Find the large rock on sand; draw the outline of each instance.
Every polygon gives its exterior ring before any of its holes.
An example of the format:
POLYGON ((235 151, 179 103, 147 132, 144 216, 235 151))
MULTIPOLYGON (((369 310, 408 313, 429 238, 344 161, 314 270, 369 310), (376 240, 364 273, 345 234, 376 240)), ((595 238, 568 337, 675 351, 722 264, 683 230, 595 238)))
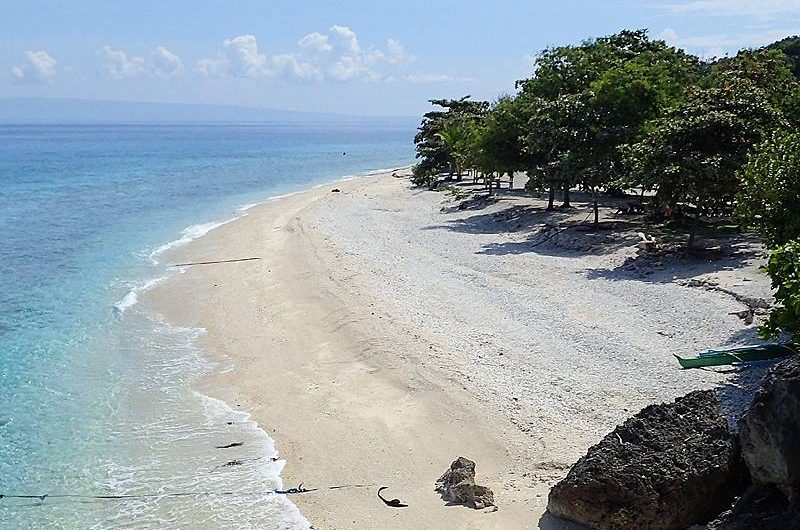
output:
POLYGON ((548 509, 552 514, 602 530, 682 530, 691 525, 708 522, 730 506, 735 496, 741 493, 746 481, 746 471, 742 463, 737 441, 720 410, 719 401, 713 391, 697 391, 678 399, 674 403, 649 406, 617 428, 589 450, 587 455, 577 462, 568 475, 550 491, 548 509))
POLYGON ((768 529, 783 530, 796 529, 800 528, 800 508, 797 503, 790 502, 780 489, 773 485, 754 485, 738 500, 732 509, 722 514, 719 519, 709 524, 707 530, 764 530, 768 529))
POLYGON ((765 379, 750 408, 740 422, 740 440, 743 456, 755 484, 736 503, 731 510, 722 514, 718 520, 709 525, 709 529, 722 530, 800 529, 800 357, 796 356, 775 366, 765 379))
POLYGON ((775 366, 766 377, 749 410, 742 419, 740 426, 740 439, 743 456, 754 482, 774 485, 793 501, 800 501, 800 355, 790 359, 775 366))
POLYGON ((448 503, 465 505, 475 509, 482 509, 494 505, 493 492, 487 487, 475 484, 475 462, 460 456, 436 482, 435 490, 440 493, 443 499, 448 503))

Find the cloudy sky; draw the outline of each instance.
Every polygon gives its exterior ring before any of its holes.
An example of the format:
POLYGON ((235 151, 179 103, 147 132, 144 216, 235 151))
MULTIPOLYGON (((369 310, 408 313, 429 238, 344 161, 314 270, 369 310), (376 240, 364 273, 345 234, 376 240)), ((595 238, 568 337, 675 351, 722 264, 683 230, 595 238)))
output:
POLYGON ((720 56, 743 47, 759 46, 800 31, 800 0, 581 1, 373 0, 193 0, 111 0, 107 1, 3 0, 0 6, 0 97, 33 96, 132 101, 212 103, 374 115, 415 115, 425 108, 427 98, 469 95, 489 99, 513 90, 515 80, 530 75, 532 57, 545 46, 570 43, 628 28, 648 28, 652 34, 703 56, 720 56))

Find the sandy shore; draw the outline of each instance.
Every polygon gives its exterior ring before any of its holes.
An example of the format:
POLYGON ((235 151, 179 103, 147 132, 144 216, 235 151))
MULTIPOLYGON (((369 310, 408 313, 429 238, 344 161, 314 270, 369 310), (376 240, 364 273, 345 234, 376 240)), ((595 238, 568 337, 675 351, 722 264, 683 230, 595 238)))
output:
POLYGON ((401 510, 386 507, 374 496, 377 486, 323 491, 292 497, 315 528, 458 529, 575 528, 543 514, 549 488, 586 449, 621 421, 647 404, 668 400, 698 388, 716 387, 734 400, 741 394, 730 374, 708 371, 681 371, 670 355, 752 338, 755 329, 731 314, 743 306, 728 294, 681 285, 688 278, 710 279, 766 297, 769 285, 757 271, 758 259, 695 264, 678 270, 666 264, 645 277, 632 277, 622 265, 636 250, 624 240, 614 240, 605 252, 577 252, 557 244, 531 247, 536 218, 513 213, 539 211, 540 202, 514 193, 477 211, 451 209, 446 194, 414 190, 404 178, 381 175, 330 184, 255 207, 245 217, 221 227, 167 257, 172 263, 256 258, 260 260, 193 267, 148 293, 143 302, 157 305, 175 324, 207 328, 207 347, 232 359, 233 369, 208 381, 205 391, 247 411, 271 434, 287 464, 283 474, 287 486, 382 485, 411 506, 401 510), (478 481, 493 488, 500 511, 488 513, 444 505, 432 489, 436 479, 460 454, 478 462, 478 481))

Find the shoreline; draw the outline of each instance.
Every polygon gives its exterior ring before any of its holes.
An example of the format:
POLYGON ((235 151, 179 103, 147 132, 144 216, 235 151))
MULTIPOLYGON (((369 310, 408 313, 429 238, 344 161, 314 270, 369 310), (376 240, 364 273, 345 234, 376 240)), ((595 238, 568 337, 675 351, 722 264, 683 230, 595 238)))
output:
MULTIPOLYGON (((543 515, 550 484, 565 474, 573 458, 585 451, 599 433, 626 415, 628 409, 677 395, 686 388, 715 386, 726 379, 721 375, 681 374, 674 383, 657 374, 654 392, 634 387, 617 390, 583 388, 561 380, 563 369, 545 363, 518 386, 499 378, 507 368, 503 355, 513 364, 526 347, 502 314, 487 314, 510 344, 500 344, 499 359, 483 356, 496 346, 494 338, 465 328, 454 336, 446 327, 472 317, 454 310, 455 321, 430 322, 429 310, 439 315, 437 284, 415 290, 409 275, 406 285, 393 285, 393 261, 420 250, 410 239, 406 248, 401 240, 425 226, 402 218, 412 196, 406 179, 394 179, 387 173, 330 182, 253 206, 244 215, 167 254, 184 263, 260 256, 257 262, 191 267, 141 295, 176 325, 207 328, 201 347, 231 360, 232 368, 207 380, 199 390, 228 404, 232 410, 246 411, 274 442, 286 465, 280 477, 290 486, 321 487, 370 483, 374 487, 318 492, 290 498, 315 528, 383 527, 388 528, 532 528, 574 528, 543 515), (500 511, 489 515, 459 507, 447 508, 433 491, 433 483, 458 455, 477 461, 477 481, 493 488, 500 511), (398 512, 384 506, 373 495, 377 485, 390 486, 387 495, 401 498, 412 507, 398 512), (530 382, 530 391, 556 409, 552 412, 530 401, 524 390, 530 382), (565 391, 580 393, 571 403, 553 399, 565 391), (404 306, 403 289, 412 291, 418 299, 404 306), (373 240, 391 239, 396 231, 398 237, 383 248, 373 240), (544 416, 538 423, 529 419, 530 413, 544 416), (340 193, 330 193, 332 184, 342 189, 340 193)), ((494 265, 478 261, 463 273, 501 279, 494 265)), ((440 202, 443 195, 431 193, 419 200, 423 209, 440 202)), ((585 312, 569 306, 565 317, 586 320, 585 312)), ((599 315, 590 315, 595 327, 612 325, 599 315)), ((728 302, 708 293, 706 303, 725 306, 728 302)), ((463 268, 469 253, 447 264, 463 268)), ((452 259, 429 252, 423 259, 452 259)), ((466 300, 466 305, 485 302, 475 298, 466 300)), ((448 274, 438 280, 459 281, 448 274)), ((619 366, 612 354, 608 366, 619 366)))
POLYGON ((234 208, 235 215, 229 218, 192 224, 181 230, 181 236, 157 247, 148 252, 147 259, 152 266, 164 266, 163 275, 141 280, 130 289, 120 300, 113 304, 113 308, 123 313, 138 303, 138 294, 147 292, 159 284, 171 278, 174 273, 183 273, 182 267, 178 266, 163 265, 156 257, 175 251, 205 236, 209 233, 227 224, 234 222, 247 215, 248 211, 257 207, 318 188, 341 182, 395 172, 408 170, 411 166, 404 166, 396 168, 367 170, 362 173, 342 176, 310 187, 268 197, 260 201, 244 204, 234 208))

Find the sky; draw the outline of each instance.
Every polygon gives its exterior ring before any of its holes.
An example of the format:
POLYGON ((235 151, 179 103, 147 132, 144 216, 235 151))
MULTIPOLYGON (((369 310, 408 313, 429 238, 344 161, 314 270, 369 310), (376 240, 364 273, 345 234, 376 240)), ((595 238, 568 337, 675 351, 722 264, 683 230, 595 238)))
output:
POLYGON ((222 104, 362 115, 411 116, 426 111, 428 98, 470 96, 490 100, 514 91, 515 80, 531 76, 535 55, 545 47, 573 43, 627 29, 647 28, 651 35, 705 57, 733 54, 740 48, 761 46, 789 35, 800 34, 800 0, 686 0, 656 1, 498 0, 294 0, 105 0, 3 0, 0 6, 0 97, 43 97, 100 100, 222 104))

